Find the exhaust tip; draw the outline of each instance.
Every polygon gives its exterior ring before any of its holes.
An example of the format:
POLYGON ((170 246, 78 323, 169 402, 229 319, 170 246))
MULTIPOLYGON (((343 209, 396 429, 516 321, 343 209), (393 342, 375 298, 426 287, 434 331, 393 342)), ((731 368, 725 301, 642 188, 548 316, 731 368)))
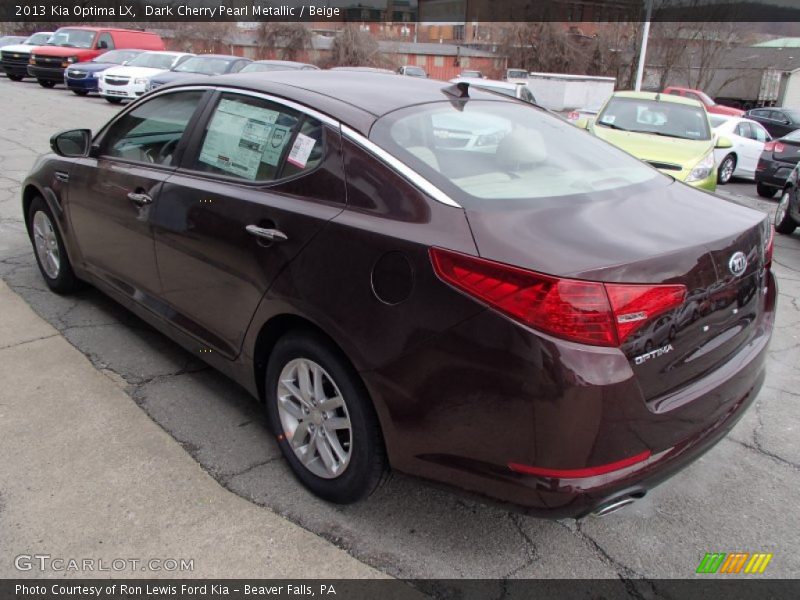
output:
POLYGON ((644 493, 637 493, 635 494, 629 494, 625 496, 616 498, 601 505, 591 513, 593 516, 600 517, 606 516, 622 509, 628 506, 644 496, 644 493))

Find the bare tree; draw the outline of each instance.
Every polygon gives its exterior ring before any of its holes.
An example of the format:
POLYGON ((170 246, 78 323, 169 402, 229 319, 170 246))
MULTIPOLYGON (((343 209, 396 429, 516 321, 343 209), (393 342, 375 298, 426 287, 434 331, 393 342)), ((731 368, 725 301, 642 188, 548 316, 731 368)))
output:
POLYGON ((380 52, 378 43, 372 36, 360 30, 358 26, 352 23, 346 25, 337 33, 332 45, 331 64, 335 66, 381 66, 384 62, 380 52))
POLYGON ((301 54, 310 49, 312 45, 312 33, 303 23, 291 22, 262 22, 258 28, 257 41, 258 48, 272 48, 278 50, 278 56, 284 60, 297 60, 301 54))
POLYGON ((199 53, 204 52, 214 52, 225 47, 233 26, 231 22, 193 22, 166 23, 164 25, 172 25, 174 33, 172 40, 172 45, 175 50, 199 53))
POLYGON ((692 29, 687 31, 686 41, 688 46, 686 63, 687 71, 687 78, 690 87, 701 89, 709 87, 726 54, 737 41, 737 35, 731 23, 704 23, 698 24, 692 29))
POLYGON ((685 24, 673 22, 657 22, 652 25, 649 63, 658 67, 659 73, 658 89, 662 90, 670 83, 670 79, 674 72, 680 68, 683 62, 687 48, 687 44, 684 34, 685 24))
POLYGON ((523 22, 511 24, 505 31, 501 43, 501 52, 508 57, 508 64, 516 68, 522 68, 529 71, 558 72, 581 72, 585 67, 585 55, 573 40, 571 35, 556 23, 550 22, 523 22))

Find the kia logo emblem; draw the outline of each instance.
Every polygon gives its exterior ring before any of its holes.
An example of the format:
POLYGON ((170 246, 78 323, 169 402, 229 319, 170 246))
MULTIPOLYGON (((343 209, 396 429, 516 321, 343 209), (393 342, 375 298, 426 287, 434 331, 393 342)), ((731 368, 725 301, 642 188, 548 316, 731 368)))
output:
POLYGON ((729 261, 729 268, 731 272, 734 276, 738 276, 742 275, 745 271, 747 266, 747 257, 743 252, 739 251, 732 255, 729 261))

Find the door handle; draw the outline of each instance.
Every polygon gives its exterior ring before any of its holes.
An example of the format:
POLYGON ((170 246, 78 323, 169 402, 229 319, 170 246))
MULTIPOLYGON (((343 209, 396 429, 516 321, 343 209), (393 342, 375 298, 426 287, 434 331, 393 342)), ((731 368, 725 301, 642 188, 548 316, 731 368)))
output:
POLYGON ((127 197, 130 201, 139 206, 142 206, 150 204, 153 202, 152 198, 148 194, 144 193, 134 192, 128 192, 127 197))
POLYGON ((259 227, 251 224, 246 226, 246 231, 250 234, 263 239, 274 242, 280 242, 288 240, 288 237, 282 232, 276 229, 268 229, 259 227))
POLYGON ((57 180, 65 183, 69 182, 69 174, 65 172, 61 171, 56 171, 54 174, 54 178, 57 180))

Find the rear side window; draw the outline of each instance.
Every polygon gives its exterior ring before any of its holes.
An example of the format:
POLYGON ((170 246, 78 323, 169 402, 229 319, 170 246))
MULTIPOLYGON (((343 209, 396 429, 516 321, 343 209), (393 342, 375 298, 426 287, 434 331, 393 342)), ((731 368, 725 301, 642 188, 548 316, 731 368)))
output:
POLYGON ((444 102, 412 107, 391 113, 375 122, 370 137, 376 143, 434 183, 460 200, 474 200, 529 199, 575 195, 622 188, 663 177, 657 171, 626 153, 547 113, 525 104, 502 101, 470 100, 460 107, 444 102))
POLYGON ((270 181, 313 169, 321 160, 323 153, 323 139, 322 126, 318 121, 306 117, 301 113, 263 99, 233 94, 223 94, 208 124, 195 166, 195 170, 235 177, 249 181, 270 181))
POLYGON ((188 91, 158 96, 142 104, 110 125, 101 143, 101 155, 139 162, 162 165, 170 165, 174 152, 203 95, 203 91, 188 91))

